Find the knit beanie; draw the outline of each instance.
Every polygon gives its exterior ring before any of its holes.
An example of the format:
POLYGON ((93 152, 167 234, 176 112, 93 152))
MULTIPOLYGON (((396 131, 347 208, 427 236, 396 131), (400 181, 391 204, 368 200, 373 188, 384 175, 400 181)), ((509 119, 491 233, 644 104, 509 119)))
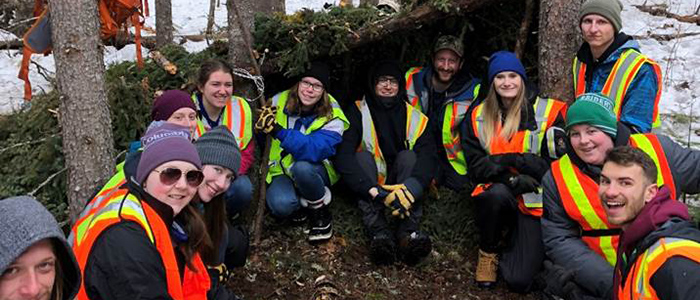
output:
POLYGON ((151 113, 151 117, 152 121, 160 121, 169 119, 173 113, 181 108, 186 107, 190 108, 195 111, 197 110, 193 101, 187 93, 179 90, 167 90, 154 101, 151 113))
POLYGON ((4 273, 8 267, 30 247, 41 240, 48 239, 53 240, 54 251, 61 268, 63 278, 56 278, 64 281, 63 299, 72 299, 80 287, 80 271, 72 250, 53 216, 43 205, 33 198, 28 196, 20 196, 0 200, 0 249, 0 274, 4 273))
POLYGON ((195 146, 200 157, 203 165, 216 165, 221 166, 233 171, 236 175, 241 165, 241 154, 235 138, 228 128, 222 125, 220 125, 208 131, 195 141, 195 146))
POLYGON ((443 35, 438 38, 434 47, 433 51, 433 55, 442 50, 448 49, 456 53, 460 58, 463 56, 464 48, 463 44, 461 40, 455 36, 451 35, 443 35))
POLYGON ((525 69, 520 61, 514 53, 505 51, 498 51, 491 55, 489 59, 489 63, 488 72, 489 82, 492 82, 495 76, 499 73, 507 71, 511 71, 519 74, 524 82, 528 79, 525 73, 525 69))
POLYGON ((614 138, 617 133, 617 119, 614 110, 614 104, 611 99, 600 93, 585 93, 576 98, 573 104, 568 109, 566 117, 566 127, 567 133, 574 125, 581 124, 588 124, 598 128, 609 135, 614 138))
POLYGON ((189 128, 167 122, 163 122, 150 127, 141 139, 143 150, 137 169, 136 176, 136 180, 138 184, 142 184, 152 170, 164 163, 177 160, 189 162, 201 170, 201 161, 195 147, 190 141, 190 137, 189 128))
POLYGON ((620 14, 623 7, 622 3, 618 0, 588 0, 582 5, 581 10, 579 17, 579 24, 586 15, 592 14, 596 14, 602 16, 612 23, 613 26, 616 33, 619 32, 622 26, 622 20, 620 14))
POLYGON ((329 68, 326 64, 322 62, 317 61, 312 63, 310 68, 305 71, 300 77, 300 79, 306 77, 312 77, 318 80, 322 83, 325 90, 328 91, 330 84, 330 72, 329 68))

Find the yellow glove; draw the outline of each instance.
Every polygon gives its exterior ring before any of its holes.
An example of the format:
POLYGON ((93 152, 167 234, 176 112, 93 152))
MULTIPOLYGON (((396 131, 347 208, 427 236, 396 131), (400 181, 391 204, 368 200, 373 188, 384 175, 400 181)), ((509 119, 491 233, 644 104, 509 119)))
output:
POLYGON ((259 131, 263 131, 264 133, 268 134, 273 131, 275 123, 277 108, 276 106, 265 105, 260 109, 258 109, 259 116, 255 124, 255 129, 259 131))
POLYGON ((415 201, 414 197, 406 187, 404 184, 398 184, 396 185, 382 185, 381 187, 386 190, 390 192, 388 196, 384 199, 384 203, 388 208, 393 209, 392 214, 394 216, 402 218, 410 216, 410 209, 415 201))

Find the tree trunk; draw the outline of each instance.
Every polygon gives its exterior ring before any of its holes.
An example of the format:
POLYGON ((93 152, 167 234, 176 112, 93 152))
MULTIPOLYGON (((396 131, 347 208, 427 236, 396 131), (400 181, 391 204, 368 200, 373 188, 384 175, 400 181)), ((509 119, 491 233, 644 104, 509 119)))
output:
POLYGON ((565 101, 572 101, 574 97, 572 78, 572 60, 581 42, 580 31, 578 25, 578 16, 581 5, 585 0, 542 0, 540 4, 540 16, 538 37, 539 41, 539 69, 540 91, 545 95, 565 101))
POLYGON ((217 0, 210 0, 209 12, 208 14, 207 25, 205 33, 206 34, 208 39, 211 36, 215 19, 215 14, 216 4, 217 0))
POLYGON ((172 43, 173 39, 172 9, 171 0, 157 0, 156 3, 156 45, 159 49, 166 45, 172 43))
POLYGON ((71 221, 75 219, 82 210, 86 202, 94 193, 111 175, 114 168, 112 135, 110 114, 104 84, 104 74, 103 49, 99 35, 99 18, 97 12, 97 2, 93 0, 51 0, 50 4, 53 50, 56 66, 57 87, 60 94, 59 121, 62 130, 63 150, 68 170, 68 196, 71 221))

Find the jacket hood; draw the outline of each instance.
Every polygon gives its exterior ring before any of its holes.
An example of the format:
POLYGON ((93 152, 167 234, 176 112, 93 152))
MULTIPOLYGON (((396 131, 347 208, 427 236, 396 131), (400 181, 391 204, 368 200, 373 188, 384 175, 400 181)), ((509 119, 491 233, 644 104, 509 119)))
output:
POLYGON ((404 72, 396 61, 390 60, 383 60, 376 63, 370 70, 367 77, 367 84, 366 99, 369 105, 374 107, 381 104, 379 96, 376 95, 375 90, 375 84, 378 78, 382 76, 391 76, 397 79, 399 85, 397 94, 394 98, 392 106, 402 102, 408 102, 404 72))
POLYGON ((51 241, 62 273, 57 275, 57 280, 63 280, 63 300, 73 299, 80 287, 81 278, 80 270, 72 250, 58 224, 49 211, 45 209, 43 205, 31 197, 22 196, 0 200, 0 250, 0 274, 4 273, 7 267, 33 245, 38 242, 47 239, 51 241))

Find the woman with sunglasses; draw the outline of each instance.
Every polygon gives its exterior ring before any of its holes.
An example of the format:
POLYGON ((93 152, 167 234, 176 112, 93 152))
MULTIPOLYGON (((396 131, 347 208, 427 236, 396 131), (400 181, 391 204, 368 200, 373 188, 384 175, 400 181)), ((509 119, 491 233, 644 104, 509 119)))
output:
POLYGON ((476 270, 476 280, 479 287, 484 288, 494 287, 498 269, 511 290, 518 292, 527 292, 530 288, 534 277, 539 271, 544 258, 544 251, 540 229, 540 218, 542 214, 542 199, 539 187, 541 178, 547 172, 550 163, 563 153, 564 135, 562 110, 566 104, 557 100, 538 97, 534 86, 526 86, 527 80, 524 67, 513 52, 498 51, 489 58, 488 76, 489 88, 485 99, 473 105, 462 125, 462 143, 468 167, 468 175, 477 186, 472 193, 476 206, 477 223, 480 233, 478 262, 476 270), (508 230, 509 241, 501 248, 504 230, 508 230))
POLYGON ((96 199, 90 203, 76 221, 69 240, 75 253, 84 279, 76 299, 205 299, 210 286, 210 280, 199 253, 211 245, 205 226, 198 212, 189 204, 203 180, 200 159, 194 146, 190 141, 189 129, 166 122, 148 130, 141 140, 144 148, 135 177, 130 177, 127 184, 96 199))
MULTIPOLYGON (((313 63, 310 69, 305 72, 293 87, 274 96, 271 101, 271 105, 263 107, 262 111, 256 124, 256 129, 260 130, 272 137, 269 158, 269 167, 266 180, 269 185, 267 192, 267 204, 274 216, 281 217, 289 217, 303 207, 308 209, 309 221, 308 241, 313 242, 331 239, 332 233, 332 219, 328 206, 331 200, 331 193, 329 187, 337 181, 338 177, 329 159, 335 155, 337 145, 341 142, 343 133, 349 124, 337 101, 328 92, 330 73, 328 67, 322 63, 313 63)), ((306 217, 292 218, 301 221, 306 217)), ((302 212, 296 216, 305 216, 302 212)))

